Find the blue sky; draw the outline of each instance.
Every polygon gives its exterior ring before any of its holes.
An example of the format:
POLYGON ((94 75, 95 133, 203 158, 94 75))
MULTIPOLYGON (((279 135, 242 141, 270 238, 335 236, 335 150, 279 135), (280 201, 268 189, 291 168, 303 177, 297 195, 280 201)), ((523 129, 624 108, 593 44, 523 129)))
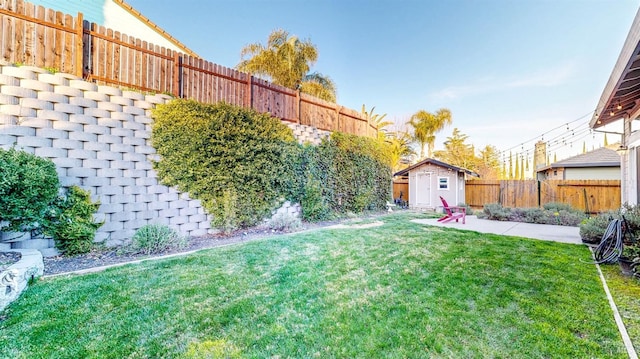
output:
MULTIPOLYGON (((444 107, 453 111, 453 125, 438 135, 435 148, 440 148, 455 126, 478 148, 491 144, 504 151, 532 153, 534 141, 547 136, 543 140, 555 139, 556 144, 550 143, 552 152, 558 152, 558 159, 581 152, 585 141, 589 150, 602 142, 602 134, 589 134, 586 125, 613 68, 640 3, 636 0, 597 1, 593 0, 481 0, 414 0, 232 0, 127 0, 128 3, 205 59, 232 68, 240 61, 240 49, 248 43, 266 42, 268 34, 279 27, 315 44, 319 51, 319 60, 312 69, 332 78, 337 83, 339 104, 358 110, 365 104, 400 124, 405 123, 413 113, 421 109, 433 112, 444 107)), ((608 142, 618 140, 612 135, 608 142)))

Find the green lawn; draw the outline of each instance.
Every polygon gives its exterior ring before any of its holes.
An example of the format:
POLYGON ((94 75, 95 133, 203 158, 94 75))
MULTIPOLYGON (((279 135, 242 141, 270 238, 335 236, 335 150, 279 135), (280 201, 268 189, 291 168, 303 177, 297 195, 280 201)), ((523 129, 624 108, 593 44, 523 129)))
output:
POLYGON ((640 281, 636 278, 622 275, 618 264, 612 265, 601 265, 601 269, 606 280, 619 312, 623 320, 628 333, 633 342, 636 352, 640 352, 640 281))
POLYGON ((190 256, 121 267, 95 274, 40 280, 3 314, 8 317, 0 323, 0 358, 177 358, 231 357, 274 358, 621 358, 627 357, 594 265, 584 263, 591 257, 587 247, 429 227, 409 222, 416 214, 396 213, 379 218, 385 225, 369 228, 324 229, 205 251, 190 256))

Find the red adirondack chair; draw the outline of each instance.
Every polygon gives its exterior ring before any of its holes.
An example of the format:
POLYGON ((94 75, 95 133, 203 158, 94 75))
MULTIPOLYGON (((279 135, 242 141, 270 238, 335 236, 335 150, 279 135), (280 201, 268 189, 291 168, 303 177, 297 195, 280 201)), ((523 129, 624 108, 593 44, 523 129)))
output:
POLYGON ((466 208, 457 206, 449 206, 444 198, 440 196, 443 206, 445 213, 446 214, 437 221, 444 223, 454 220, 457 222, 461 219, 463 224, 465 224, 466 212, 466 208))

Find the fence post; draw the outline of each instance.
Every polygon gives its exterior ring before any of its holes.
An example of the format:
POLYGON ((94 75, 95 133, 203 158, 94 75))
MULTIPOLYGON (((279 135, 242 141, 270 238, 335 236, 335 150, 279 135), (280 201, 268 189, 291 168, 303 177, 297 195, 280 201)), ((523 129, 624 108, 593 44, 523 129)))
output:
POLYGON ((83 71, 84 67, 83 58, 83 33, 84 35, 83 26, 83 14, 80 12, 78 12, 76 20, 76 36, 75 59, 75 75, 83 79, 83 71))
POLYGON ((340 131, 340 125, 339 127, 340 119, 340 112, 341 106, 337 104, 335 105, 336 119, 336 127, 338 128, 334 128, 333 131, 340 131))
POLYGON ((93 35, 93 31, 95 31, 96 23, 90 23, 87 21, 83 21, 83 33, 86 29, 86 37, 82 40, 87 40, 83 42, 83 63, 85 67, 83 70, 83 77, 89 81, 96 82, 92 79, 93 71, 94 47, 93 35))
POLYGON ((247 73, 247 89, 245 98, 245 105, 248 109, 252 109, 253 107, 253 100, 252 81, 253 77, 251 73, 247 73))
POLYGON ((295 108, 296 112, 295 114, 296 118, 296 122, 299 124, 301 124, 301 97, 299 88, 296 92, 296 106, 295 108))
POLYGON ((174 63, 173 94, 175 97, 182 98, 182 85, 181 81, 182 75, 181 77, 182 68, 181 63, 182 59, 178 52, 174 52, 174 63))

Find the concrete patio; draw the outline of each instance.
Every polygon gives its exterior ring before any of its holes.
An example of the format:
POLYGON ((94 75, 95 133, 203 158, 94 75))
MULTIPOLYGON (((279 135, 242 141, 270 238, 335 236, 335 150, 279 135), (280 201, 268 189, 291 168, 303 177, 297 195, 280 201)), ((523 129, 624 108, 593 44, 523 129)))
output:
POLYGON ((479 219, 475 216, 466 216, 466 223, 452 221, 445 223, 438 222, 437 218, 412 220, 414 222, 434 226, 454 228, 461 230, 466 230, 479 232, 522 237, 573 244, 583 244, 580 236, 578 227, 526 223, 516 222, 496 221, 483 219, 479 219))

